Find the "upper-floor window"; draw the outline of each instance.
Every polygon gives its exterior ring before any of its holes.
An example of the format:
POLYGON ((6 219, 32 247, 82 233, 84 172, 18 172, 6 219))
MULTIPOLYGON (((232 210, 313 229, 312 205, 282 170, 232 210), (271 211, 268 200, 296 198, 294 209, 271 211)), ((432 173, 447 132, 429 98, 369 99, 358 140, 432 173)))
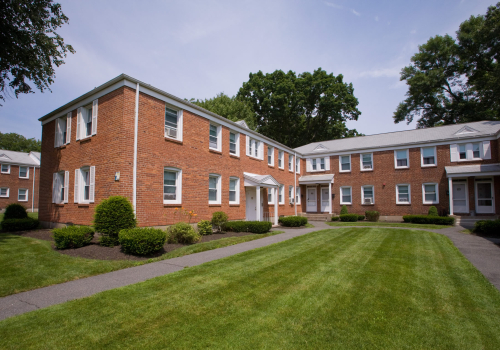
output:
POLYGON ((421 166, 424 167, 429 166, 433 166, 437 165, 437 162, 436 147, 424 147, 426 148, 421 148, 421 166))
POLYGON ((209 132, 209 148, 214 150, 221 151, 221 132, 222 128, 221 125, 217 125, 210 123, 209 132))
POLYGON ((480 145, 482 144, 478 143, 472 143, 472 151, 473 155, 472 157, 473 159, 477 159, 481 158, 480 145))
POLYGON ((366 154, 361 154, 360 161, 361 159, 361 171, 366 171, 373 170, 373 153, 364 153, 366 154))
POLYGON ((182 171, 181 169, 166 167, 165 169, 164 167, 163 199, 164 204, 182 204, 182 171))
POLYGON ((1 173, 4 174, 10 174, 10 164, 1 164, 1 173))
POLYGON ((221 204, 221 176, 217 174, 210 174, 209 179, 209 204, 221 204))
POLYGON ((232 154, 238 156, 239 156, 239 133, 236 133, 231 131, 229 135, 229 148, 230 154, 232 154))
POLYGON ((165 137, 177 140, 182 141, 182 110, 175 110, 166 106, 165 107, 165 137))
POLYGON ((91 136, 96 135, 97 128, 98 108, 98 100, 96 99, 89 105, 82 107, 78 108, 77 117, 77 140, 86 138, 91 136))
POLYGON ((57 147, 70 143, 71 133, 71 111, 65 117, 57 118, 55 121, 55 131, 54 146, 57 147))
POLYGON ((263 143, 255 139, 251 138, 247 135, 247 156, 248 156, 259 159, 263 159, 263 143))
POLYGON ((296 157, 296 163, 295 167, 296 173, 299 173, 300 175, 300 158, 296 157))
POLYGON ((284 167, 284 151, 279 151, 278 154, 278 165, 280 169, 283 169, 284 167))
POLYGON ((3 188, 0 188, 0 197, 3 197, 8 198, 9 196, 9 188, 5 187, 1 187, 3 188))
POLYGON ((53 174, 52 195, 52 203, 68 203, 68 198, 69 176, 69 171, 61 171, 53 174))
POLYGON ((294 157, 292 154, 289 154, 289 171, 293 171, 294 157))
POLYGON ((399 184, 397 185, 396 186, 396 203, 399 204, 410 204, 410 185, 408 184, 399 184))
POLYGON ((438 184, 436 183, 425 183, 422 185, 423 197, 423 204, 438 204, 439 202, 438 188, 438 184))
POLYGON ((229 186, 229 203, 232 204, 239 204, 239 178, 235 177, 230 177, 229 186))
POLYGON ((29 167, 24 166, 20 166, 19 169, 19 178, 29 178, 29 167))
POLYGON ((308 159, 306 160, 307 164, 308 171, 320 171, 329 170, 329 157, 325 157, 323 158, 316 158, 308 159))
POLYGON ((396 150, 395 153, 395 168, 409 168, 409 150, 407 149, 405 150, 396 150))
POLYGON ((374 204, 374 186, 369 185, 367 186, 362 186, 362 204, 374 204))
POLYGON ((486 159, 491 159, 491 152, 490 141, 485 141, 481 142, 457 144, 450 145, 450 156, 452 162, 463 161, 477 160, 486 159))
POLYGON ((274 166, 274 147, 270 146, 268 146, 268 156, 267 154, 268 160, 268 165, 273 166, 274 166))
POLYGON ((339 159, 339 164, 340 172, 350 172, 351 170, 351 157, 350 155, 346 155, 344 156, 340 156, 339 159))
POLYGON ((345 186, 340 188, 341 196, 340 200, 340 204, 352 204, 352 188, 349 186, 345 186))
POLYGON ((74 203, 94 203, 95 179, 95 166, 91 166, 89 167, 84 167, 75 170, 75 180, 74 203))
POLYGON ((279 204, 284 204, 284 185, 279 185, 279 204))
POLYGON ((27 202, 28 200, 28 189, 18 189, 18 201, 23 202, 27 202))
POLYGON ((466 144, 462 144, 460 145, 459 146, 459 159, 467 159, 466 144))

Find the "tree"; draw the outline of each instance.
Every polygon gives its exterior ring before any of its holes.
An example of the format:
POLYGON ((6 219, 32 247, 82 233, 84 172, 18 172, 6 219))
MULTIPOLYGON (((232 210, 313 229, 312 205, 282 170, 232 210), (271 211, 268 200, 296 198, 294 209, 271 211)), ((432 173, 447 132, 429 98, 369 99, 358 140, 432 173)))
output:
POLYGON ((193 103, 212 112, 224 117, 232 121, 244 120, 251 129, 255 129, 255 115, 249 103, 240 99, 238 99, 234 96, 230 97, 220 92, 216 97, 210 99, 198 100, 191 99, 189 102, 193 103))
POLYGON ((313 142, 360 135, 356 130, 349 130, 345 124, 345 120, 357 120, 361 112, 357 109, 358 101, 354 96, 354 89, 352 84, 343 83, 343 75, 334 76, 319 68, 311 74, 307 72, 297 75, 292 70, 286 73, 280 70, 267 74, 260 71, 254 74, 250 73, 248 82, 244 82, 236 97, 248 101, 256 115, 256 126, 258 132, 290 147, 296 147, 313 142))
POLYGON ((406 94, 407 98, 399 104, 393 116, 395 124, 405 120, 409 123, 418 118, 417 127, 425 127, 483 120, 500 120, 500 68, 498 64, 500 56, 500 2, 495 6, 489 7, 486 16, 472 16, 466 21, 461 24, 457 33, 457 41, 448 35, 431 37, 427 42, 419 47, 419 51, 411 58, 412 64, 402 69, 400 80, 405 80, 409 88, 406 94))
POLYGON ((41 141, 34 138, 27 139, 23 136, 15 133, 0 133, 0 149, 15 151, 24 152, 30 152, 32 151, 37 152, 41 152, 41 141))
POLYGON ((50 0, 6 0, 0 2, 0 99, 5 101, 5 94, 9 88, 13 91, 16 97, 22 93, 34 93, 32 86, 27 82, 31 81, 42 92, 46 89, 50 90, 49 85, 53 83, 55 76, 54 65, 58 67, 65 62, 61 59, 69 52, 75 52, 71 45, 65 45, 62 37, 56 33, 56 29, 67 23, 68 19, 61 10, 61 5, 50 0))

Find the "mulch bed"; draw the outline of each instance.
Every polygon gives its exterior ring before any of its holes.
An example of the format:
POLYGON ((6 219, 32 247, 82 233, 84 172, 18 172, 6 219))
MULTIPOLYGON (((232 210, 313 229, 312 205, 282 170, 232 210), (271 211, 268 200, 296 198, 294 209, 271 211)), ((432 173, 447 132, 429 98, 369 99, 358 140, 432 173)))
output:
MULTIPOLYGON (((161 250, 149 256, 138 256, 127 254, 122 251, 120 246, 110 247, 103 247, 98 244, 98 235, 95 235, 93 241, 88 245, 80 248, 72 249, 57 250, 54 245, 52 245, 53 249, 59 253, 75 257, 104 260, 145 260, 160 256, 166 253, 185 246, 184 244, 172 244, 166 243, 161 250)), ((25 237, 29 237, 53 242, 52 233, 50 229, 41 229, 39 230, 15 232, 15 234, 25 237)), ((244 236, 253 234, 246 232, 225 232, 227 233, 222 233, 203 236, 201 242, 207 242, 223 238, 244 236)))

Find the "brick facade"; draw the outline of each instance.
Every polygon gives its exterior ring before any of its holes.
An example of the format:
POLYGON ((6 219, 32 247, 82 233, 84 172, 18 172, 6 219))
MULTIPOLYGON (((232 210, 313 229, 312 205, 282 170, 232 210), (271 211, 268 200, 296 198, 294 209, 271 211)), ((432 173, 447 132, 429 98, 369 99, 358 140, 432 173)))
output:
POLYGON ((0 188, 9 188, 9 198, 0 197, 0 210, 4 210, 10 203, 17 203, 22 205, 31 212, 32 206, 35 211, 38 209, 39 197, 40 168, 31 166, 29 169, 29 179, 19 177, 19 165, 12 164, 10 167, 10 174, 4 174, 0 173, 0 188), (18 201, 18 189, 28 189, 28 201, 18 201), (35 191, 33 197, 33 179, 35 179, 34 187, 35 191))

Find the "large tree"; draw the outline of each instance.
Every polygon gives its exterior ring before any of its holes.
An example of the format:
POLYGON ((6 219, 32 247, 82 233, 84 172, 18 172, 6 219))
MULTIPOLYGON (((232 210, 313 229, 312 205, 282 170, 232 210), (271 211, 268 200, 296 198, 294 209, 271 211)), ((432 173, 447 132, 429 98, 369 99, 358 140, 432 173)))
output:
POLYGON ((49 85, 53 83, 55 76, 54 66, 59 66, 64 63, 63 58, 67 52, 75 53, 71 45, 66 45, 63 39, 55 30, 69 21, 62 11, 60 4, 55 3, 51 0, 2 0, 0 6, 0 99, 5 101, 5 93, 11 89, 16 97, 22 93, 34 93, 33 88, 30 84, 31 81, 42 93, 46 88, 50 91, 49 85))
POLYGON ((345 124, 345 120, 357 120, 361 112, 357 109, 358 101, 354 96, 354 89, 352 84, 344 83, 342 75, 335 76, 319 68, 312 73, 307 72, 297 75, 292 70, 286 73, 280 70, 265 74, 260 71, 254 74, 250 73, 248 82, 244 82, 238 93, 237 97, 248 101, 256 115, 256 131, 290 147, 297 147, 308 143, 358 135, 357 130, 349 130, 345 124))
POLYGON ((394 114, 395 124, 404 121, 411 122, 417 117, 417 127, 428 127, 437 125, 458 123, 482 120, 500 120, 500 2, 495 6, 489 7, 485 16, 472 16, 461 24, 455 39, 448 35, 431 37, 427 42, 419 47, 419 51, 411 58, 412 64, 401 71, 401 80, 405 80, 409 88, 404 101, 400 103, 394 114))
POLYGON ((23 136, 15 133, 0 133, 0 149, 23 152, 31 152, 29 151, 41 152, 41 141, 34 138, 27 139, 23 136))

